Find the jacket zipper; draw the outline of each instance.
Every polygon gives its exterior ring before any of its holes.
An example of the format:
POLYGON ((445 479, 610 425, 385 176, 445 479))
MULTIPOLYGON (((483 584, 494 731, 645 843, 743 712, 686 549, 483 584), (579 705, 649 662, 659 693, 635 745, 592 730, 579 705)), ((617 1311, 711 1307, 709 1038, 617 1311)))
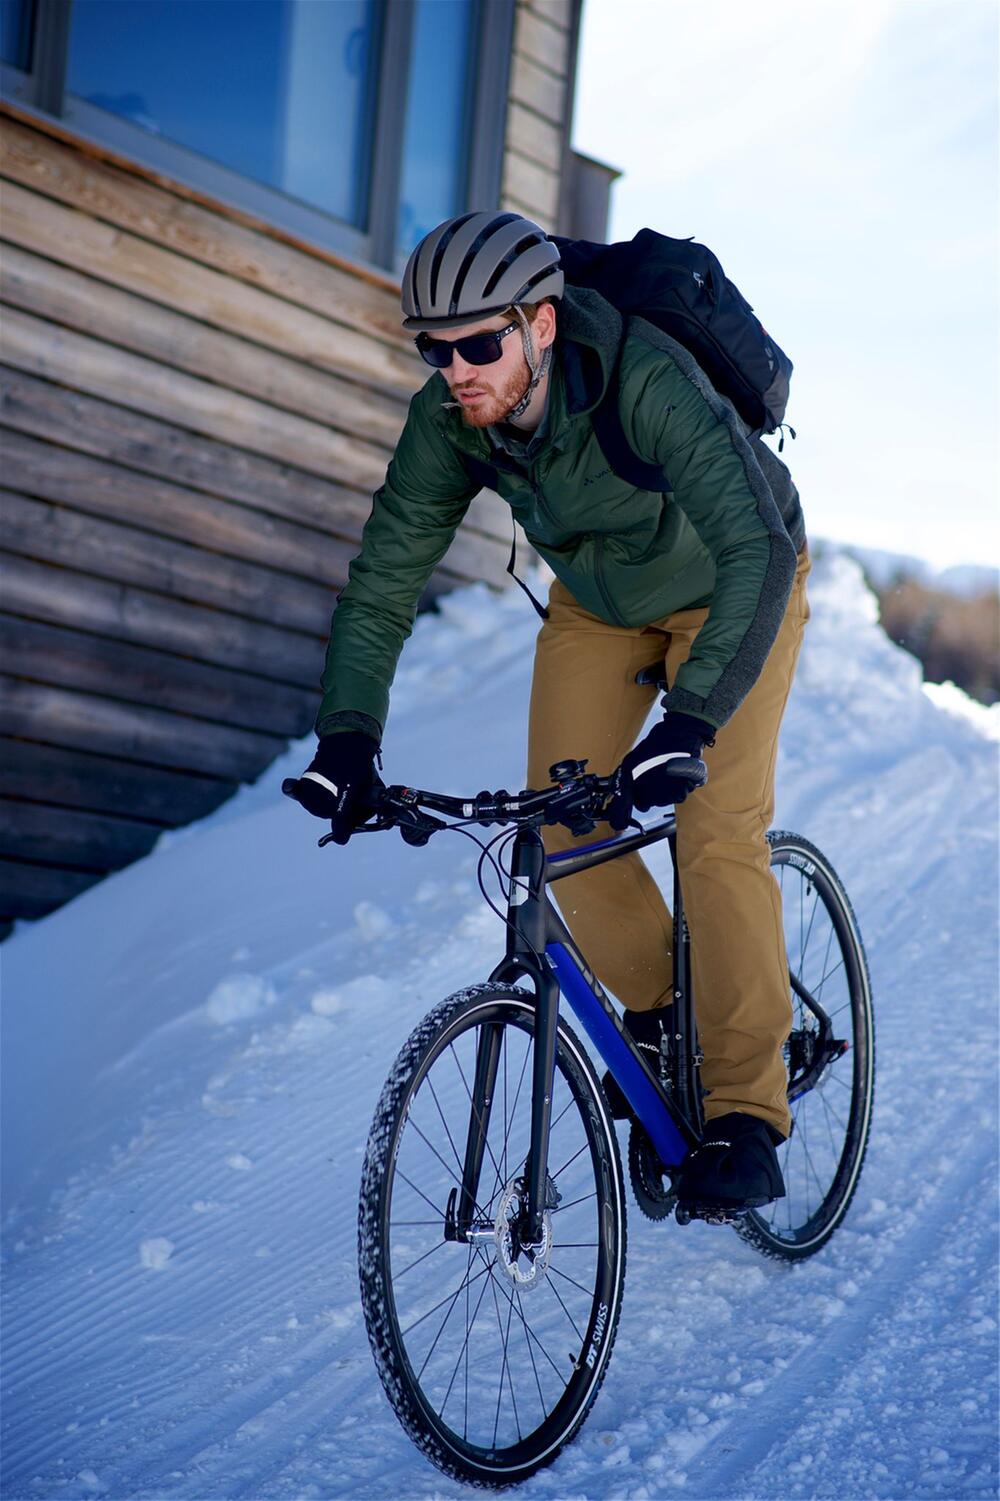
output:
POLYGON ((539 510, 552 527, 557 527, 556 519, 544 500, 541 489, 535 478, 532 475, 529 480, 531 484, 533 494, 539 510))

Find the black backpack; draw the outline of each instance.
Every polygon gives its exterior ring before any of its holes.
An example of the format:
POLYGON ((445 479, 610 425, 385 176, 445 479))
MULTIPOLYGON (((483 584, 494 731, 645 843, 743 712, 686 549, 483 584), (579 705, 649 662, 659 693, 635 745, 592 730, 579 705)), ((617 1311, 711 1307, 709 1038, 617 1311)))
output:
MULTIPOLYGON (((645 228, 630 241, 608 244, 553 236, 568 284, 595 290, 623 314, 641 316, 686 347, 717 391, 728 398, 754 433, 773 432, 783 427, 793 363, 763 327, 712 251, 692 239, 678 240, 645 228)), ((612 472, 637 489, 670 490, 669 476, 634 453, 625 436, 618 410, 617 369, 592 417, 595 433, 612 472)), ((463 462, 474 481, 496 491, 498 469, 518 470, 501 454, 494 452, 492 465, 463 454, 463 462)), ((508 570, 513 577, 513 550, 508 570)))
POLYGON ((595 290, 625 315, 641 316, 687 347, 718 392, 728 397, 752 430, 770 433, 782 426, 787 404, 792 363, 755 317, 752 308, 725 274, 715 254, 692 239, 674 239, 644 228, 629 242, 607 244, 554 237, 568 283, 595 290))

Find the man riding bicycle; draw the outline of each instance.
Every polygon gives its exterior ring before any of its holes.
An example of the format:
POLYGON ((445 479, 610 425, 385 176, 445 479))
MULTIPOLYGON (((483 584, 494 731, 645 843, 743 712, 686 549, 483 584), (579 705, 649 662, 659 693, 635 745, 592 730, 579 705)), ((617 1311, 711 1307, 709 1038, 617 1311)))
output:
MULTIPOLYGON (((422 591, 478 491, 475 463, 497 466, 499 492, 555 575, 536 649, 529 718, 527 786, 546 786, 551 764, 582 758, 601 776, 620 768, 620 790, 606 812, 612 828, 624 828, 636 809, 677 805, 678 859, 692 941, 692 963, 706 1123, 704 1142, 686 1159, 677 1188, 681 1205, 738 1208, 784 1194, 775 1148, 790 1131, 783 1046, 792 1020, 782 915, 765 835, 772 818, 777 738, 808 616, 805 585, 809 564, 798 494, 787 470, 712 386, 685 348, 640 318, 627 320, 595 290, 566 286, 557 248, 538 226, 514 213, 472 213, 439 225, 414 249, 403 277, 404 325, 435 372, 415 396, 333 618, 317 724, 319 749, 299 785, 299 800, 345 843, 366 815, 395 667, 422 591), (621 425, 633 451, 671 476, 672 491, 637 490, 609 469, 592 418, 611 381, 617 381, 621 425), (634 681, 655 660, 665 666, 664 715, 636 744, 656 692, 634 681), (703 756, 709 781, 686 801, 687 786, 670 773, 673 758, 703 756)), ((640 1045, 657 1049, 672 1000, 672 923, 664 899, 635 853, 567 878, 558 889, 563 916, 599 979, 625 1006, 625 1023, 640 1045)), ((573 835, 559 826, 543 832, 549 853, 572 846, 573 835)))

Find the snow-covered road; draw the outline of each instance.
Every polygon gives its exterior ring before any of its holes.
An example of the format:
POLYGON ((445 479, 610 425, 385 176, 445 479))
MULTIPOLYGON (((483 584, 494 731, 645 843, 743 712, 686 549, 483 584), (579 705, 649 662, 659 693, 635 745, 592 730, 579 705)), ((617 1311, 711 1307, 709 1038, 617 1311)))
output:
MULTIPOLYGON (((318 852, 315 826, 279 797, 280 778, 302 769, 297 747, 256 788, 4 947, 4 1497, 427 1497, 462 1493, 414 1452, 385 1403, 367 1347, 357 1289, 354 1206, 367 1127, 384 1077, 404 1036, 436 999, 488 972, 502 947, 502 929, 475 891, 473 850, 443 839, 414 852, 392 835, 318 852)), ((867 1167, 847 1221, 821 1255, 793 1268, 766 1261, 724 1228, 649 1224, 632 1209, 626 1294, 618 1342, 601 1395, 578 1440, 522 1493, 555 1498, 995 1497, 997 1488, 996 749, 985 712, 953 693, 923 689, 916 664, 885 640, 855 565, 833 555, 814 574, 812 624, 784 734, 777 825, 798 829, 826 849, 850 891, 870 953, 878 1032, 876 1110, 867 1167)), ((395 687, 386 777, 454 791, 519 784, 534 619, 521 600, 469 589, 420 622, 395 687)), ((665 880, 667 852, 657 848, 649 863, 665 880)))

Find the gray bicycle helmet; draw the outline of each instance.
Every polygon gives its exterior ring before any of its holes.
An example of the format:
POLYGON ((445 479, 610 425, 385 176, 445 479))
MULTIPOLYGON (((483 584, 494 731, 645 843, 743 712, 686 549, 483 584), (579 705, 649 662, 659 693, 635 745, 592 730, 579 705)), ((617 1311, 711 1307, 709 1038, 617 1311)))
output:
POLYGON ((564 282, 558 250, 538 225, 516 213, 479 211, 448 220, 426 235, 410 255, 402 280, 403 328, 414 332, 449 328, 506 311, 511 306, 562 297, 564 282))

